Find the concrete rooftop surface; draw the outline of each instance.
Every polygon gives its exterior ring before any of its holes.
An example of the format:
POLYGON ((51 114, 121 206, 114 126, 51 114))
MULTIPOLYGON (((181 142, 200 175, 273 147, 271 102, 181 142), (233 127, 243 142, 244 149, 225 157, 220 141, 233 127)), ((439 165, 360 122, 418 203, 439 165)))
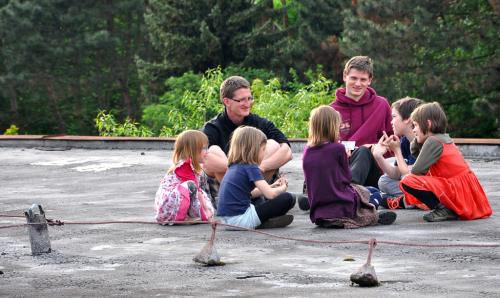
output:
MULTIPOLYGON (((0 229, 0 297, 48 296, 53 297, 334 297, 500 297, 500 247, 469 247, 465 246, 431 247, 379 243, 374 249, 371 262, 381 283, 380 287, 366 288, 352 286, 348 277, 366 263, 369 247, 368 243, 318 243, 283 239, 247 231, 226 231, 222 225, 217 228, 215 245, 224 265, 211 267, 196 263, 192 259, 210 240, 213 228, 209 225, 166 226, 138 223, 49 226, 48 230, 53 252, 32 257, 27 226, 0 229), (355 261, 343 261, 351 257, 355 261)), ((133 221, 154 222, 153 204, 156 191, 171 162, 172 150, 98 150, 74 149, 63 151, 48 151, 31 148, 1 147, 0 152, 0 214, 22 216, 32 204, 41 204, 47 217, 68 223, 85 222, 133 221)), ((479 179, 493 209, 493 215, 488 219, 428 223, 421 218, 428 210, 396 210, 398 217, 393 225, 368 227, 350 230, 325 229, 317 227, 310 222, 308 213, 295 206, 291 211, 296 219, 288 228, 261 230, 279 236, 313 240, 342 241, 370 240, 387 241, 412 244, 471 245, 500 245, 500 160, 467 159, 479 179)), ((294 153, 294 160, 281 168, 290 183, 289 192, 301 193, 303 180, 301 153, 294 153)), ((0 217, 0 227, 26 223, 25 217, 0 217)))

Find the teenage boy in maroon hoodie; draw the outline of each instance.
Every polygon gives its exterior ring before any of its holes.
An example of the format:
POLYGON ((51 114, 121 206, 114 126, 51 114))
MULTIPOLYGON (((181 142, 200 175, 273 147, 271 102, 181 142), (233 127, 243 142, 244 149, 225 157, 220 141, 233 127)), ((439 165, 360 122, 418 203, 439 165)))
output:
MULTIPOLYGON (((366 56, 355 56, 348 61, 344 68, 343 78, 346 87, 335 90, 336 100, 329 105, 339 112, 342 118, 342 122, 340 128, 340 135, 343 141, 355 141, 355 149, 347 154, 350 155, 350 167, 352 174, 352 183, 367 186, 378 187, 378 181, 381 175, 379 166, 372 153, 373 149, 385 132, 389 135, 393 135, 393 129, 391 124, 392 118, 392 112, 388 102, 385 98, 377 95, 374 89, 368 87, 371 83, 373 76, 373 65, 371 59, 366 56)), ((386 158, 391 156, 389 153, 386 158)))

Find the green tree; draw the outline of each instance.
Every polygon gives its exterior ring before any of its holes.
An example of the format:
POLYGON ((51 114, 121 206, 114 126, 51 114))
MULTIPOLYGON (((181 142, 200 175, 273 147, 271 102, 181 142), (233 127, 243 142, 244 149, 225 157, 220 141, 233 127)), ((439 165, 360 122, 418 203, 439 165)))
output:
POLYGON ((122 1, 112 0, 100 1, 94 0, 88 8, 90 17, 87 25, 81 33, 86 37, 87 46, 83 50, 84 65, 85 71, 84 76, 79 78, 81 94, 80 98, 84 98, 86 124, 91 124, 97 110, 109 110, 114 109, 117 113, 118 122, 124 122, 127 118, 140 121, 142 114, 143 97, 141 90, 141 81, 139 80, 136 63, 136 56, 140 55, 155 58, 156 54, 152 49, 143 16, 146 8, 145 2, 141 0, 130 0, 122 1))
POLYGON ((134 59, 135 55, 153 56, 145 28, 143 16, 145 6, 143 1, 137 0, 116 1, 110 0, 102 1, 48 0, 32 1, 10 0, 0 4, 0 37, 1 41, 0 56, 0 96, 9 100, 11 112, 9 122, 2 117, 0 125, 5 126, 18 123, 20 131, 37 134, 52 134, 56 133, 87 134, 95 131, 93 118, 98 110, 107 110, 114 108, 119 111, 120 123, 127 118, 140 119, 142 112, 140 86, 134 59))
POLYGON ((378 93, 392 101, 407 95, 421 98, 426 101, 438 101, 445 107, 449 121, 449 132, 455 137, 498 137, 498 127, 500 91, 500 60, 499 17, 487 0, 445 1, 435 1, 425 0, 416 2, 407 0, 398 1, 382 0, 371 1, 361 0, 354 11, 344 11, 344 29, 341 50, 349 56, 358 55, 368 55, 375 60, 375 72, 373 84, 378 93), (473 110, 474 102, 478 108, 473 110))
MULTIPOLYGON (((38 107, 44 114, 50 111, 51 122, 57 126, 57 132, 66 133, 66 125, 61 112, 66 108, 63 103, 68 92, 67 84, 63 87, 60 83, 67 79, 69 73, 76 71, 59 62, 75 59, 75 45, 82 43, 77 36, 75 28, 80 27, 85 16, 79 13, 83 6, 76 1, 65 1, 43 0, 34 2, 28 1, 9 1, 0 11, 1 18, 0 29, 2 41, 2 57, 5 71, 0 81, 7 86, 3 95, 10 98, 12 117, 12 122, 20 122, 19 115, 19 99, 24 95, 31 95, 27 101, 31 108, 38 107), (40 105, 43 99, 44 104, 40 105), (28 92, 24 91, 28 87, 28 92)), ((34 119, 41 119, 35 115, 34 119)))
POLYGON ((220 66, 224 69, 231 65, 238 65, 248 68, 260 68, 282 71, 286 65, 291 65, 294 56, 301 49, 291 37, 296 30, 296 26, 284 28, 275 22, 289 7, 274 8, 272 0, 255 1, 243 0, 151 0, 145 15, 146 22, 149 27, 152 45, 162 54, 162 62, 149 61, 139 61, 141 75, 145 81, 160 85, 170 76, 179 76, 191 70, 195 73, 202 73, 209 69, 220 66))
POLYGON ((342 15, 342 11, 346 9, 350 10, 354 9, 351 0, 296 0, 298 8, 299 21, 300 25, 299 34, 301 42, 307 49, 305 59, 305 69, 314 67, 319 64, 323 67, 323 74, 337 82, 342 82, 343 65, 346 57, 340 50, 338 42, 342 34, 344 26, 342 15))

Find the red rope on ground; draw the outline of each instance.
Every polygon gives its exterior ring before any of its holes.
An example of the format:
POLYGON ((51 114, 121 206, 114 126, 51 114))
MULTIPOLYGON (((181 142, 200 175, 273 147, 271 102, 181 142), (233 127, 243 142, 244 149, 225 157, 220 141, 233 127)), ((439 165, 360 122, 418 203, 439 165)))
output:
POLYGON ((368 255, 367 264, 370 264, 371 263, 371 259, 373 248, 375 248, 377 244, 377 240, 375 238, 371 238, 370 243, 369 253, 368 255))
MULTIPOLYGON (((236 228, 253 232, 281 239, 306 242, 317 243, 342 244, 351 243, 370 243, 371 240, 334 241, 302 239, 290 237, 286 237, 268 233, 257 230, 236 226, 215 221, 211 222, 195 221, 173 221, 158 223, 160 222, 130 221, 110 221, 108 222, 59 222, 59 225, 84 225, 105 224, 126 223, 149 224, 176 224, 180 225, 197 224, 211 224, 213 228, 212 240, 215 238, 215 234, 216 226, 219 225, 236 228)), ((377 240, 377 244, 382 243, 396 245, 416 246, 423 247, 500 247, 500 244, 420 244, 385 241, 377 240)), ((27 223, 8 226, 1 226, 0 229, 24 226, 33 225, 39 225, 43 224, 48 225, 55 225, 48 222, 46 223, 27 223)))
POLYGON ((215 235, 217 227, 217 223, 216 221, 212 221, 212 226, 213 230, 210 242, 211 243, 213 244, 215 239, 215 235))
MULTIPOLYGON (((297 238, 287 237, 276 235, 260 231, 242 227, 230 225, 228 224, 217 222, 218 225, 223 225, 246 230, 266 235, 282 239, 307 242, 318 243, 342 244, 347 243, 370 243, 370 240, 364 240, 342 241, 335 241, 315 240, 301 239, 297 238)), ((500 244, 416 244, 395 242, 385 241, 381 241, 377 240, 377 243, 383 243, 397 245, 419 246, 428 247, 454 247, 452 246, 461 247, 500 247, 500 244)))

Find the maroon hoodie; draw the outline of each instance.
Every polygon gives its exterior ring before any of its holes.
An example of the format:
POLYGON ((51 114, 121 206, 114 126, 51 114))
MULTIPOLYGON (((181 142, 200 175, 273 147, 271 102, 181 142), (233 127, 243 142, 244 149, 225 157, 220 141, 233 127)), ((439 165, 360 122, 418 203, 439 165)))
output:
POLYGON ((377 95, 374 89, 367 87, 365 93, 358 102, 346 96, 346 88, 341 88, 336 90, 336 100, 329 105, 339 112, 342 118, 342 122, 340 128, 340 134, 342 141, 356 141, 356 148, 365 144, 374 144, 378 142, 384 130, 388 136, 392 135, 393 131, 391 123, 392 119, 392 111, 386 99, 377 95))

